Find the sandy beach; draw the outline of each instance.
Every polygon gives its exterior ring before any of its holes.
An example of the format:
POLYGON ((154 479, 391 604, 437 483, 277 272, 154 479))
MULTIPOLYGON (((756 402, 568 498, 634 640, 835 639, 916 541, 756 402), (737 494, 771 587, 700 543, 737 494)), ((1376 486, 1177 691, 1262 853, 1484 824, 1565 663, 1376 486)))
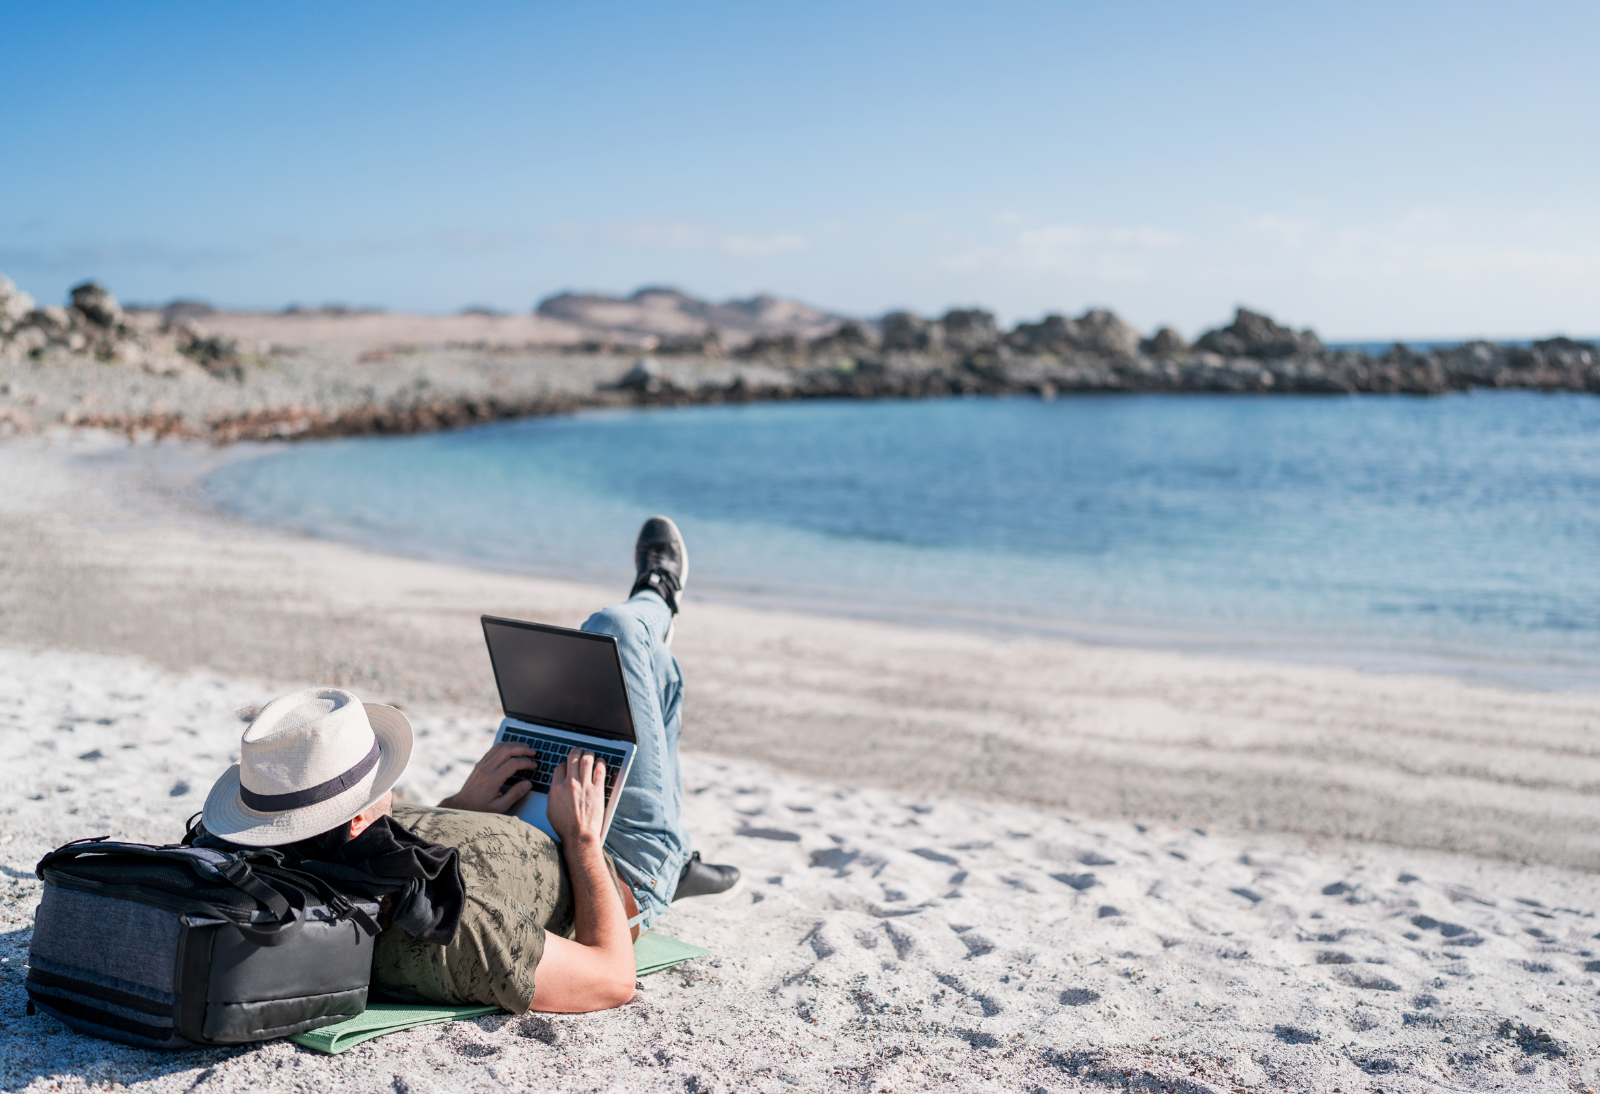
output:
POLYGON ((692 824, 707 858, 741 865, 749 883, 733 903, 677 906, 660 927, 717 955, 644 981, 636 1004, 600 1016, 492 1018, 400 1034, 331 1059, 285 1044, 164 1056, 93 1042, 23 1013, 22 969, 37 888, 31 865, 48 848, 83 834, 171 840, 237 747, 240 711, 290 687, 332 682, 405 707, 419 729, 418 753, 400 788, 410 800, 437 801, 485 746, 499 713, 476 621, 481 611, 572 624, 623 592, 398 558, 256 528, 204 510, 187 487, 210 464, 250 454, 177 443, 135 446, 101 435, 50 430, 0 443, 0 851, 5 875, 0 1003, 0 1086, 8 1090, 131 1086, 162 1091, 306 1087, 326 1091, 501 1089, 1440 1090, 1596 1090, 1596 835, 1592 821, 1600 785, 1600 694, 1507 691, 1453 680, 897 626, 690 599, 675 647, 688 680, 684 733, 692 824))

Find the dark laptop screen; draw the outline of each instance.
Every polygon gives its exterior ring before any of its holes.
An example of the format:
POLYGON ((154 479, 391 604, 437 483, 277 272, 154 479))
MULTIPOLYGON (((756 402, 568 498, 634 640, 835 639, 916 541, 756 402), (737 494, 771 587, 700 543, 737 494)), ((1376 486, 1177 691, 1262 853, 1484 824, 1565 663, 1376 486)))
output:
POLYGON ((634 742, 635 734, 615 640, 611 636, 485 616, 481 619, 505 714, 523 721, 576 731, 611 739, 634 742))

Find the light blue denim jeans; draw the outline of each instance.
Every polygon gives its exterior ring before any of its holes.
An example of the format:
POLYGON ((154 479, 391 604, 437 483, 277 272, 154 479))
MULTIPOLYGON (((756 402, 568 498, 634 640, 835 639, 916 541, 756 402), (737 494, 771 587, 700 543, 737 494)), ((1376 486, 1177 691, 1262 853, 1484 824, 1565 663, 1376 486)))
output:
POLYGON ((634 892, 644 928, 648 929, 670 905, 680 874, 691 852, 691 839, 682 819, 683 784, 679 756, 682 678, 678 662, 664 643, 672 617, 664 601, 655 592, 643 591, 621 604, 596 612, 583 625, 582 630, 615 636, 638 739, 631 769, 617 805, 605 846, 634 892))

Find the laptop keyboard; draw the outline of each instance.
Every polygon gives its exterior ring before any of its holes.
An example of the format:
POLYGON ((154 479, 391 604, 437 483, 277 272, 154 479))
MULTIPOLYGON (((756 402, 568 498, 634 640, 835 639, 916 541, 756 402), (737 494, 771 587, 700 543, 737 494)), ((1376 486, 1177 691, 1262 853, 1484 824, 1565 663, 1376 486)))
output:
MULTIPOLYGON (((538 768, 529 767, 518 771, 515 777, 526 778, 532 782, 535 791, 548 793, 553 772, 567 757, 574 744, 568 740, 546 736, 525 730, 507 727, 502 734, 502 741, 526 745, 538 751, 538 768)), ((611 794, 625 757, 625 752, 611 750, 602 746, 582 745, 606 765, 605 782, 605 800, 609 803, 611 794)))

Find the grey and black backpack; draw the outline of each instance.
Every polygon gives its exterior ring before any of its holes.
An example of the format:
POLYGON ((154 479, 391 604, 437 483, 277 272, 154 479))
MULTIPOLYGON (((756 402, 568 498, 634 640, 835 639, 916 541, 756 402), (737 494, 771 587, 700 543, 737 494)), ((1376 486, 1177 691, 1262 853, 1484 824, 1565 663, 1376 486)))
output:
POLYGON ((31 1004, 78 1031, 147 1048, 235 1045, 299 1033, 356 1016, 366 1009, 379 905, 345 896, 311 875, 285 867, 280 854, 269 849, 228 852, 193 846, 150 846, 101 839, 72 842, 44 856, 35 870, 45 885, 33 932, 26 985, 31 1004))

